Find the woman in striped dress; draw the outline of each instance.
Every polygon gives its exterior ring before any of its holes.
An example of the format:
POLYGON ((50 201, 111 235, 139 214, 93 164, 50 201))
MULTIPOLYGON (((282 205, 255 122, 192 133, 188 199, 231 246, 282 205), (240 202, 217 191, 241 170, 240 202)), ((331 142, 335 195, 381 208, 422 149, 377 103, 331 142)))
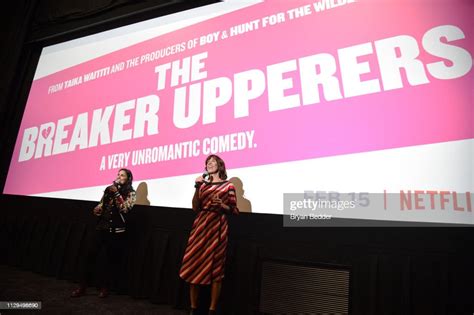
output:
POLYGON ((227 175, 224 161, 216 155, 210 155, 205 162, 206 172, 209 176, 209 181, 204 181, 203 175, 196 178, 195 185, 196 190, 192 202, 193 210, 197 212, 187 244, 180 272, 180 277, 190 284, 191 314, 196 311, 199 291, 199 285, 211 285, 211 301, 209 313, 214 315, 221 288, 221 284, 224 277, 224 270, 228 237, 228 226, 226 214, 239 214, 236 202, 235 188, 232 183, 226 181, 227 175))

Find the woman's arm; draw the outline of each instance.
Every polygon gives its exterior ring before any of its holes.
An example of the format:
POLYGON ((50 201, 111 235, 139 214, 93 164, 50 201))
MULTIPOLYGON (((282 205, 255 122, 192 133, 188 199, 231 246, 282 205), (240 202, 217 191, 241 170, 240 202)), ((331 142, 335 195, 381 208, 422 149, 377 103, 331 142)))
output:
POLYGON ((228 195, 228 200, 227 205, 228 209, 224 210, 229 214, 239 214, 239 211, 237 207, 237 200, 234 186, 233 185, 229 188, 228 195))
POLYGON ((199 197, 199 193, 201 185, 203 184, 204 180, 203 175, 199 176, 195 179, 195 186, 194 184, 195 190, 192 201, 192 209, 196 212, 200 211, 201 209, 201 201, 199 197))
POLYGON ((93 214, 97 216, 101 216, 102 215, 103 207, 104 197, 105 199, 105 192, 101 199, 99 203, 93 210, 93 214))
POLYGON ((222 209, 223 213, 228 214, 239 214, 239 211, 237 207, 237 202, 235 190, 234 185, 230 184, 227 190, 227 192, 223 197, 219 197, 217 194, 215 198, 214 197, 211 204, 218 207, 218 208, 222 209))
POLYGON ((133 207, 136 201, 136 192, 132 190, 128 194, 126 198, 124 199, 118 191, 114 193, 114 202, 115 204, 118 208, 120 212, 124 213, 128 213, 133 207))
POLYGON ((199 198, 199 193, 200 187, 202 184, 202 183, 200 184, 196 183, 195 188, 196 186, 192 201, 192 209, 196 212, 200 211, 201 205, 201 201, 199 198))

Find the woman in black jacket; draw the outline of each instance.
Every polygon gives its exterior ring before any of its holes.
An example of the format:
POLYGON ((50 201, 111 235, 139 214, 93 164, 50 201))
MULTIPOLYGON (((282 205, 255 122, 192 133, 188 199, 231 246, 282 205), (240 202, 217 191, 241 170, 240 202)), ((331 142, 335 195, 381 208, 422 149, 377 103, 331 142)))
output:
POLYGON ((113 279, 120 276, 120 267, 123 261, 125 243, 126 221, 126 215, 134 206, 136 199, 136 193, 132 186, 133 176, 130 170, 124 168, 119 170, 116 180, 111 185, 106 188, 99 204, 94 208, 93 213, 97 217, 96 230, 92 243, 89 249, 86 262, 82 267, 80 278, 80 285, 71 294, 72 297, 79 297, 85 294, 87 285, 87 281, 95 266, 96 260, 100 250, 104 247, 106 251, 106 263, 103 274, 100 278, 101 281, 99 297, 104 298, 108 296, 109 288, 113 279))

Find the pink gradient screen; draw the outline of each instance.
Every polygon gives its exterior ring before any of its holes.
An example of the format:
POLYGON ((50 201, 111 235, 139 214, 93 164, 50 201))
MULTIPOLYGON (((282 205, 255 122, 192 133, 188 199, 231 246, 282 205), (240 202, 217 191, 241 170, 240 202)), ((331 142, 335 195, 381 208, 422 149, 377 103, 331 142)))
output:
POLYGON ((314 1, 272 1, 260 3, 153 38, 33 80, 16 142, 4 190, 6 194, 28 195, 96 186, 109 183, 120 166, 132 169, 137 180, 158 179, 202 172, 203 159, 210 153, 220 154, 232 168, 248 167, 474 138, 472 92, 473 83, 472 56, 474 49, 473 5, 471 1, 314 1), (37 174, 55 174, 36 181, 37 174))

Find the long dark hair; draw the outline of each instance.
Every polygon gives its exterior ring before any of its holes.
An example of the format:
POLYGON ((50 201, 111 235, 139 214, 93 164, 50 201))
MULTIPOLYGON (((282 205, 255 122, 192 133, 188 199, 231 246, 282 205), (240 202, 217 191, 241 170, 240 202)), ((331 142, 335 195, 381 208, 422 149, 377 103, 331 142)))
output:
POLYGON ((120 188, 120 192, 123 194, 129 193, 130 191, 134 191, 133 187, 132 186, 133 179, 133 175, 131 171, 130 170, 125 168, 121 168, 118 172, 123 171, 127 174, 127 182, 120 188))
POLYGON ((227 174, 226 170, 225 163, 219 156, 212 154, 206 158, 205 165, 205 169, 207 172, 207 164, 210 159, 213 158, 216 160, 218 168, 218 172, 219 176, 222 180, 226 180, 227 178, 227 174))

